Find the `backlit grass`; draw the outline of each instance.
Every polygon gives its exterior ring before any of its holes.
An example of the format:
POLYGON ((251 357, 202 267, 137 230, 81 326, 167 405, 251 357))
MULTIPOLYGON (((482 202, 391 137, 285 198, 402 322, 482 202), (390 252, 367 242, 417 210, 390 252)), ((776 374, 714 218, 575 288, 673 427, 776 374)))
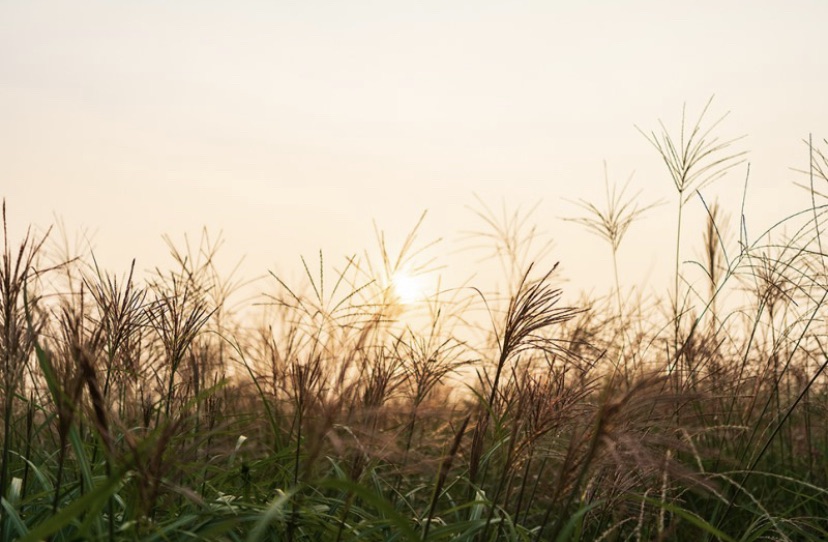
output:
POLYGON ((825 155, 811 142, 811 164, 804 169, 812 205, 752 239, 740 226, 726 228, 719 206, 706 203, 700 189, 725 176, 744 174, 743 152, 715 135, 720 121, 706 122, 707 106, 697 120, 676 132, 647 132, 676 188, 676 247, 669 247, 672 287, 663 300, 633 299, 622 290, 616 261, 634 222, 657 204, 607 184, 606 203, 578 201, 582 215, 570 218, 607 241, 607 253, 589 257, 608 262, 614 288, 605 297, 567 302, 555 266, 545 269, 527 248, 536 237, 528 212, 499 219, 481 202, 475 218, 483 228, 476 239, 495 250, 507 283, 496 296, 477 283, 451 287, 422 279, 440 266, 439 259, 424 258, 414 230, 396 253, 379 234, 380 258, 299 260, 304 279, 295 283, 273 274, 254 284, 261 295, 236 301, 245 281, 216 272, 219 245, 205 236, 199 246, 173 251, 173 264, 139 281, 132 269, 120 274, 99 269, 94 259, 59 257, 48 248, 48 233, 10 240, 5 221, 0 280, 0 390, 2 417, 0 540, 264 540, 285 541, 406 540, 687 540, 828 540, 828 389, 826 385, 828 264, 822 244, 826 209, 819 189, 828 167, 825 155), (689 280, 682 250, 684 206, 705 205, 709 221, 701 233, 703 280, 689 280))

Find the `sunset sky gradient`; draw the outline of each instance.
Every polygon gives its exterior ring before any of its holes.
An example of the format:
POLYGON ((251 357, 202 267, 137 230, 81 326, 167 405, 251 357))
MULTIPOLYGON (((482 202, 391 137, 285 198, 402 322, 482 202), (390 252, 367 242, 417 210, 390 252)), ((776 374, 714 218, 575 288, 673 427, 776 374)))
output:
MULTIPOLYGON (((636 128, 657 129, 659 119, 676 128, 684 101, 694 116, 713 94, 712 117, 731 112, 719 131, 724 138, 745 135, 736 148, 750 151, 751 172, 746 209, 749 228, 753 233, 809 203, 809 195, 791 185, 806 178, 790 168, 808 168, 807 134, 821 142, 828 134, 828 66, 825 35, 828 2, 821 0, 762 1, 416 2, 149 1, 37 2, 13 1, 0 3, 0 188, 7 201, 12 232, 20 236, 28 223, 46 227, 60 216, 71 236, 86 230, 100 260, 114 271, 125 271, 134 256, 141 270, 164 265, 167 250, 160 236, 198 236, 201 228, 224 233, 228 262, 246 254, 245 275, 297 268, 299 254, 314 255, 321 248, 334 259, 375 245, 372 220, 398 244, 427 209, 422 242, 444 236, 438 252, 452 255, 468 241, 461 232, 481 227, 473 212, 476 194, 494 208, 536 207, 537 225, 554 239, 553 260, 561 260, 563 272, 579 289, 603 291, 609 284, 606 246, 560 218, 579 213, 569 199, 602 200, 604 159, 612 181, 622 182, 635 170, 630 192, 641 191, 642 202, 668 201, 635 226, 621 252, 622 282, 667 292, 674 234, 674 189, 659 158, 636 128)), ((711 200, 718 196, 730 217, 738 218, 746 169, 743 165, 705 194, 711 200)), ((701 205, 690 204, 686 255, 699 252, 701 205)), ((455 258, 474 264, 476 256, 465 252, 455 258)))

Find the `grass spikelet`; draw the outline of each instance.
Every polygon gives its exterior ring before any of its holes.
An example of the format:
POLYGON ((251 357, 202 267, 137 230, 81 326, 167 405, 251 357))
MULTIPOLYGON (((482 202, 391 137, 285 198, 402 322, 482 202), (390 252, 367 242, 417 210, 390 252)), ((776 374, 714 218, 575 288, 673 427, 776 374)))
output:
POLYGON ((749 237, 744 199, 737 231, 730 231, 726 204, 707 201, 701 191, 733 170, 746 157, 734 140, 720 137, 724 116, 711 121, 709 101, 694 120, 646 134, 677 192, 676 266, 663 295, 624 286, 616 257, 635 230, 631 226, 658 203, 605 178, 605 204, 576 200, 582 215, 570 219, 607 241, 606 263, 610 289, 586 294, 563 289, 563 269, 545 262, 553 245, 535 221, 540 207, 494 209, 479 199, 475 217, 484 226, 464 237, 502 272, 487 287, 477 275, 447 285, 436 243, 420 243, 425 213, 398 246, 375 224, 377 248, 336 260, 322 254, 297 260, 298 280, 273 272, 258 283, 220 274, 223 242, 203 232, 199 241, 178 247, 167 237, 172 263, 144 274, 134 260, 123 276, 101 269, 94 254, 61 256, 57 276, 40 262, 58 259, 28 230, 19 244, 11 241, 3 205, 4 244, 0 264, 0 401, 3 405, 0 477, 0 537, 4 540, 204 540, 538 542, 656 540, 828 540, 828 470, 828 390, 825 385, 828 350, 824 191, 828 160, 810 137, 806 207, 749 237), (705 214, 697 239, 687 238, 683 208, 696 203, 705 214), (426 292, 405 291, 399 277, 436 279, 426 292), (697 260, 685 268, 680 256, 691 240, 700 243, 697 260))

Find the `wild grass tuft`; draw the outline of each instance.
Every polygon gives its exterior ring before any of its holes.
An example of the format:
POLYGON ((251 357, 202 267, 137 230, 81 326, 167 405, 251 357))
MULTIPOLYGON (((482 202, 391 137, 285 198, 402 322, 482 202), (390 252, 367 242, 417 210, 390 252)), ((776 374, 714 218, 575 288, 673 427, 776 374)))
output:
POLYGON ((606 202, 575 201, 582 214, 570 219, 607 241, 611 266, 609 294, 589 297, 566 290, 549 240, 533 222, 535 209, 497 212, 480 200, 472 213, 479 226, 464 238, 470 249, 486 248, 486 261, 501 264, 495 288, 480 284, 478 276, 451 288, 438 281, 418 299, 405 299, 393 290, 399 274, 427 277, 440 272, 439 245, 418 240, 423 217, 397 247, 377 228, 378 249, 336 260, 322 254, 298 261, 298 279, 272 273, 253 283, 222 273, 221 240, 207 236, 179 247, 168 237, 171 262, 143 276, 134 261, 118 274, 100 269, 94 256, 51 252, 45 238, 27 232, 15 243, 5 220, 0 278, 0 383, 3 408, 0 474, 0 540, 453 541, 827 540, 828 536, 828 429, 826 256, 823 252, 825 153, 808 139, 807 206, 755 237, 748 237, 744 207, 735 213, 705 199, 704 187, 735 172, 745 153, 731 148, 737 141, 718 136, 723 117, 708 121, 709 102, 691 125, 683 112, 679 131, 646 132, 677 192, 674 283, 661 298, 625 293, 616 258, 633 225, 657 204, 606 181, 606 202), (697 261, 681 264, 687 229, 683 208, 697 201, 705 210, 697 261), (739 228, 728 228, 728 215, 739 218, 739 228))

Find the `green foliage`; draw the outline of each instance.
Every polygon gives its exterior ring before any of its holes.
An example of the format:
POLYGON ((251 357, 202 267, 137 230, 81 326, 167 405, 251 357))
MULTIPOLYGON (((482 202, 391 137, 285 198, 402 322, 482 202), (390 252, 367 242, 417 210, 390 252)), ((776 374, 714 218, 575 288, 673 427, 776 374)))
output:
MULTIPOLYGON (((434 270, 433 243, 418 249, 416 227, 397 254, 379 232, 379 261, 351 255, 336 269, 320 255, 318 272, 303 259, 304 283, 293 284, 271 273, 263 297, 234 301, 244 281, 222 278, 215 265, 219 243, 205 235, 198 246, 172 251, 174 264, 141 283, 132 268, 120 280, 100 270, 93 258, 75 257, 52 261, 42 239, 10 243, 6 226, 0 276, 0 392, 3 406, 0 481, 0 538, 11 541, 132 540, 313 541, 684 541, 825 540, 828 536, 828 450, 825 303, 828 298, 821 234, 827 209, 814 182, 825 179, 824 154, 811 146, 810 206, 751 240, 742 226, 735 241, 727 238, 719 206, 709 206, 702 263, 676 266, 672 307, 623 298, 616 258, 635 221, 652 207, 607 186, 606 210, 583 200, 576 203, 587 215, 573 220, 607 240, 613 261, 613 293, 574 304, 566 303, 555 265, 544 267, 534 243, 540 236, 525 214, 503 214, 503 224, 489 208, 475 213, 490 231, 480 236, 494 246, 507 282, 501 297, 476 287, 437 290, 413 308, 392 291, 400 273, 426 274, 434 270)), ((730 172, 743 158, 713 133, 720 121, 702 128, 708 104, 695 127, 682 126, 678 136, 649 134, 678 191, 678 231, 689 195, 730 172)))

